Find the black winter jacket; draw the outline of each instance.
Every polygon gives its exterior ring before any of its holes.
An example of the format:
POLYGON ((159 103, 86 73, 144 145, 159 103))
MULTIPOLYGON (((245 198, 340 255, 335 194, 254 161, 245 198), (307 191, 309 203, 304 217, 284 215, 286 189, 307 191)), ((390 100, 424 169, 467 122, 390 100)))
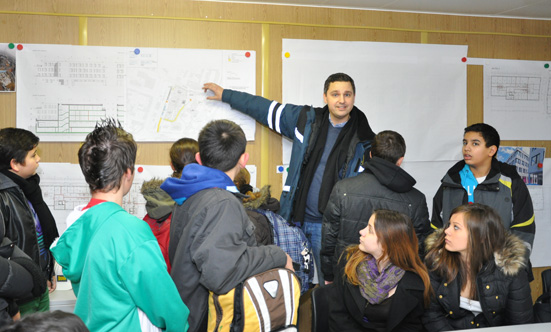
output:
MULTIPOLYGON (((424 286, 420 277, 416 274, 412 272, 407 271, 398 284, 395 293, 390 297, 391 301, 389 314, 387 321, 386 331, 409 331, 414 332, 422 331, 422 318, 424 310, 423 299, 424 286)), ((329 331, 338 332, 372 331, 369 324, 364 319, 364 311, 367 303, 366 299, 362 297, 358 286, 353 285, 339 277, 332 285, 329 324, 329 331)))
MULTIPOLYGON (((505 248, 500 252, 494 253, 494 260, 485 264, 477 276, 476 283, 479 299, 483 312, 475 317, 471 311, 460 308, 460 282, 459 277, 449 283, 443 278, 433 272, 430 273, 431 282, 435 295, 423 318, 423 322, 427 331, 444 331, 485 327, 524 324, 533 323, 532 297, 530 287, 526 271, 524 267, 525 261, 524 257, 526 248, 520 239, 510 233, 507 238, 505 248)), ((427 252, 435 245, 436 239, 443 230, 438 230, 427 239, 427 252)))
POLYGON ((409 174, 397 165, 377 157, 375 157, 365 164, 366 170, 356 177, 342 180, 335 185, 323 217, 322 232, 321 267, 325 280, 334 280, 335 267, 340 256, 346 247, 359 241, 359 231, 367 226, 369 218, 374 210, 379 209, 394 210, 408 215, 412 219, 422 252, 422 244, 426 236, 431 232, 425 195, 413 187, 416 182, 409 174))
MULTIPOLYGON (((504 227, 524 241, 528 249, 527 259, 530 255, 535 235, 535 217, 531 197, 526 185, 517 172, 515 167, 493 159, 490 171, 485 180, 477 186, 474 192, 474 202, 490 206, 498 212, 503 222, 504 227)), ((467 193, 461 184, 459 172, 464 168, 466 162, 460 161, 453 166, 442 179, 442 183, 433 200, 433 209, 431 225, 434 229, 444 227, 448 222, 452 211, 455 207, 468 203, 467 193)))

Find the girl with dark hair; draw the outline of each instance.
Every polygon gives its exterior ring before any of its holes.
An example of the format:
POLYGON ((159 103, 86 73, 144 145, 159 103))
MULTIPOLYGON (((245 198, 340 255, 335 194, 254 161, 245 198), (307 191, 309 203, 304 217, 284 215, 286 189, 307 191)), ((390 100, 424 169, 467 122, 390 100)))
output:
POLYGON ((172 177, 180 178, 183 168, 188 164, 192 163, 196 163, 195 157, 199 150, 198 142, 194 139, 190 138, 181 138, 172 145, 169 153, 171 161, 170 163, 173 170, 172 177))
POLYGON ((527 277, 525 257, 526 246, 518 237, 506 231, 500 217, 494 209, 482 204, 461 205, 452 211, 449 223, 442 229, 436 231, 426 240, 427 252, 425 262, 429 268, 432 286, 436 294, 422 320, 428 331, 441 331, 531 323, 533 319, 531 292, 527 277))
POLYGON ((339 262, 340 268, 333 285, 329 324, 330 331, 422 331, 422 318, 425 306, 430 302, 431 291, 428 273, 418 254, 418 242, 412 222, 406 215, 394 211, 384 210, 376 210, 371 216, 367 227, 360 231, 359 245, 349 246, 339 262))

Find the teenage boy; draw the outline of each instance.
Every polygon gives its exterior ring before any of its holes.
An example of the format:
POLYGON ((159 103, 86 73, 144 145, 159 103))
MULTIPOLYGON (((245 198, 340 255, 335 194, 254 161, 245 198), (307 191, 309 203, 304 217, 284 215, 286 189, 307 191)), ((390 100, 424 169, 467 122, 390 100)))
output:
POLYGON ((465 128, 463 142, 463 159, 448 170, 434 198, 431 225, 434 229, 444 227, 449 221, 451 211, 458 206, 469 203, 478 203, 487 205, 495 209, 499 214, 506 228, 523 240, 528 249, 528 257, 531 253, 535 232, 535 221, 533 207, 529 191, 514 166, 497 161, 496 156, 500 143, 500 137, 497 131, 490 125, 483 123, 477 123, 465 128))
POLYGON ((281 207, 278 213, 287 220, 302 224, 303 230, 311 242, 320 283, 324 281, 320 268, 321 231, 322 215, 325 210, 331 191, 338 180, 354 176, 361 172, 361 163, 369 158, 368 153, 371 141, 375 135, 371 129, 364 113, 354 106, 355 98, 355 84, 351 77, 343 73, 337 73, 329 76, 325 82, 323 96, 326 107, 319 108, 280 103, 246 93, 225 89, 213 83, 208 83, 203 86, 204 91, 210 90, 215 94, 207 99, 220 100, 230 104, 233 108, 251 116, 265 126, 293 140, 289 171, 280 200, 281 207))
POLYGON ((400 167, 403 161, 406 150, 406 145, 404 139, 399 133, 392 131, 382 131, 376 135, 373 141, 370 153, 372 158, 365 164, 365 171, 354 178, 345 179, 337 183, 333 190, 323 217, 321 259, 322 257, 322 269, 326 282, 334 280, 336 271, 334 270, 341 255, 347 246, 358 243, 359 231, 366 227, 370 216, 374 210, 383 209, 397 211, 408 215, 412 221, 419 241, 419 252, 423 253, 422 244, 425 238, 431 231, 425 195, 413 187, 416 182, 407 172, 400 167))
POLYGON ((73 290, 77 298, 74 312, 82 319, 91 331, 145 331, 155 327, 169 331, 184 331, 188 329, 187 318, 189 311, 181 299, 169 274, 158 244, 148 225, 138 218, 129 214, 121 207, 123 198, 132 186, 137 147, 133 137, 112 120, 104 120, 89 134, 78 152, 80 166, 93 197, 87 205, 77 207, 68 218, 75 220, 60 238, 52 251, 58 263, 62 266, 64 274, 72 283, 73 290))
POLYGON ((171 275, 174 280, 182 298, 190 310, 189 322, 191 331, 206 331, 207 327, 209 291, 219 294, 225 294, 249 277, 271 269, 285 267, 292 270, 292 259, 276 245, 258 246, 254 234, 254 227, 237 195, 242 198, 233 182, 234 178, 246 164, 249 156, 245 151, 246 145, 245 134, 236 123, 226 120, 217 120, 209 123, 201 130, 198 140, 200 151, 196 154, 197 164, 187 164, 183 170, 180 178, 168 178, 161 186, 177 203, 172 216, 169 249, 169 258, 172 265, 171 275))
POLYGON ((41 269, 43 276, 48 282, 49 290, 37 297, 26 299, 21 299, 18 303, 22 315, 29 313, 49 310, 49 293, 55 290, 54 260, 49 249, 55 238, 59 236, 55 220, 43 198, 39 184, 40 179, 36 172, 39 165, 40 158, 37 152, 39 138, 29 131, 17 128, 5 128, 0 130, 0 222, 4 222, 6 235, 10 239, 30 257, 41 269))

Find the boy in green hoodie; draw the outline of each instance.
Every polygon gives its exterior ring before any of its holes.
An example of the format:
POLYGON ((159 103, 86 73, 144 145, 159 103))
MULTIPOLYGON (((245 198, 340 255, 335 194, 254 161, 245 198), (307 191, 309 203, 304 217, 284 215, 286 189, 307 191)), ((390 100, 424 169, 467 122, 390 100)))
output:
POLYGON ((92 199, 87 205, 77 207, 68 218, 74 221, 61 237, 52 251, 57 262, 62 266, 64 274, 72 283, 76 298, 75 313, 82 319, 91 331, 137 331, 155 327, 169 331, 187 331, 189 310, 182 301, 169 275, 157 241, 146 223, 121 208, 123 196, 127 194, 132 185, 137 146, 131 135, 125 131, 115 121, 107 120, 99 124, 86 138, 78 153, 80 166, 92 193, 92 199))

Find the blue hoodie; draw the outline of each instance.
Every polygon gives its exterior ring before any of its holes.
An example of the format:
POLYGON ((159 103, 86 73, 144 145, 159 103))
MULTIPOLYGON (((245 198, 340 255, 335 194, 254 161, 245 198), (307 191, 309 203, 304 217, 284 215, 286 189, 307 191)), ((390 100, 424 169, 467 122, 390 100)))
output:
POLYGON ((185 166, 182 172, 181 178, 167 178, 160 188, 167 192, 178 205, 182 205, 185 200, 201 190, 213 188, 218 188, 225 189, 234 193, 238 193, 238 191, 230 177, 222 171, 208 167, 193 163, 185 166))

